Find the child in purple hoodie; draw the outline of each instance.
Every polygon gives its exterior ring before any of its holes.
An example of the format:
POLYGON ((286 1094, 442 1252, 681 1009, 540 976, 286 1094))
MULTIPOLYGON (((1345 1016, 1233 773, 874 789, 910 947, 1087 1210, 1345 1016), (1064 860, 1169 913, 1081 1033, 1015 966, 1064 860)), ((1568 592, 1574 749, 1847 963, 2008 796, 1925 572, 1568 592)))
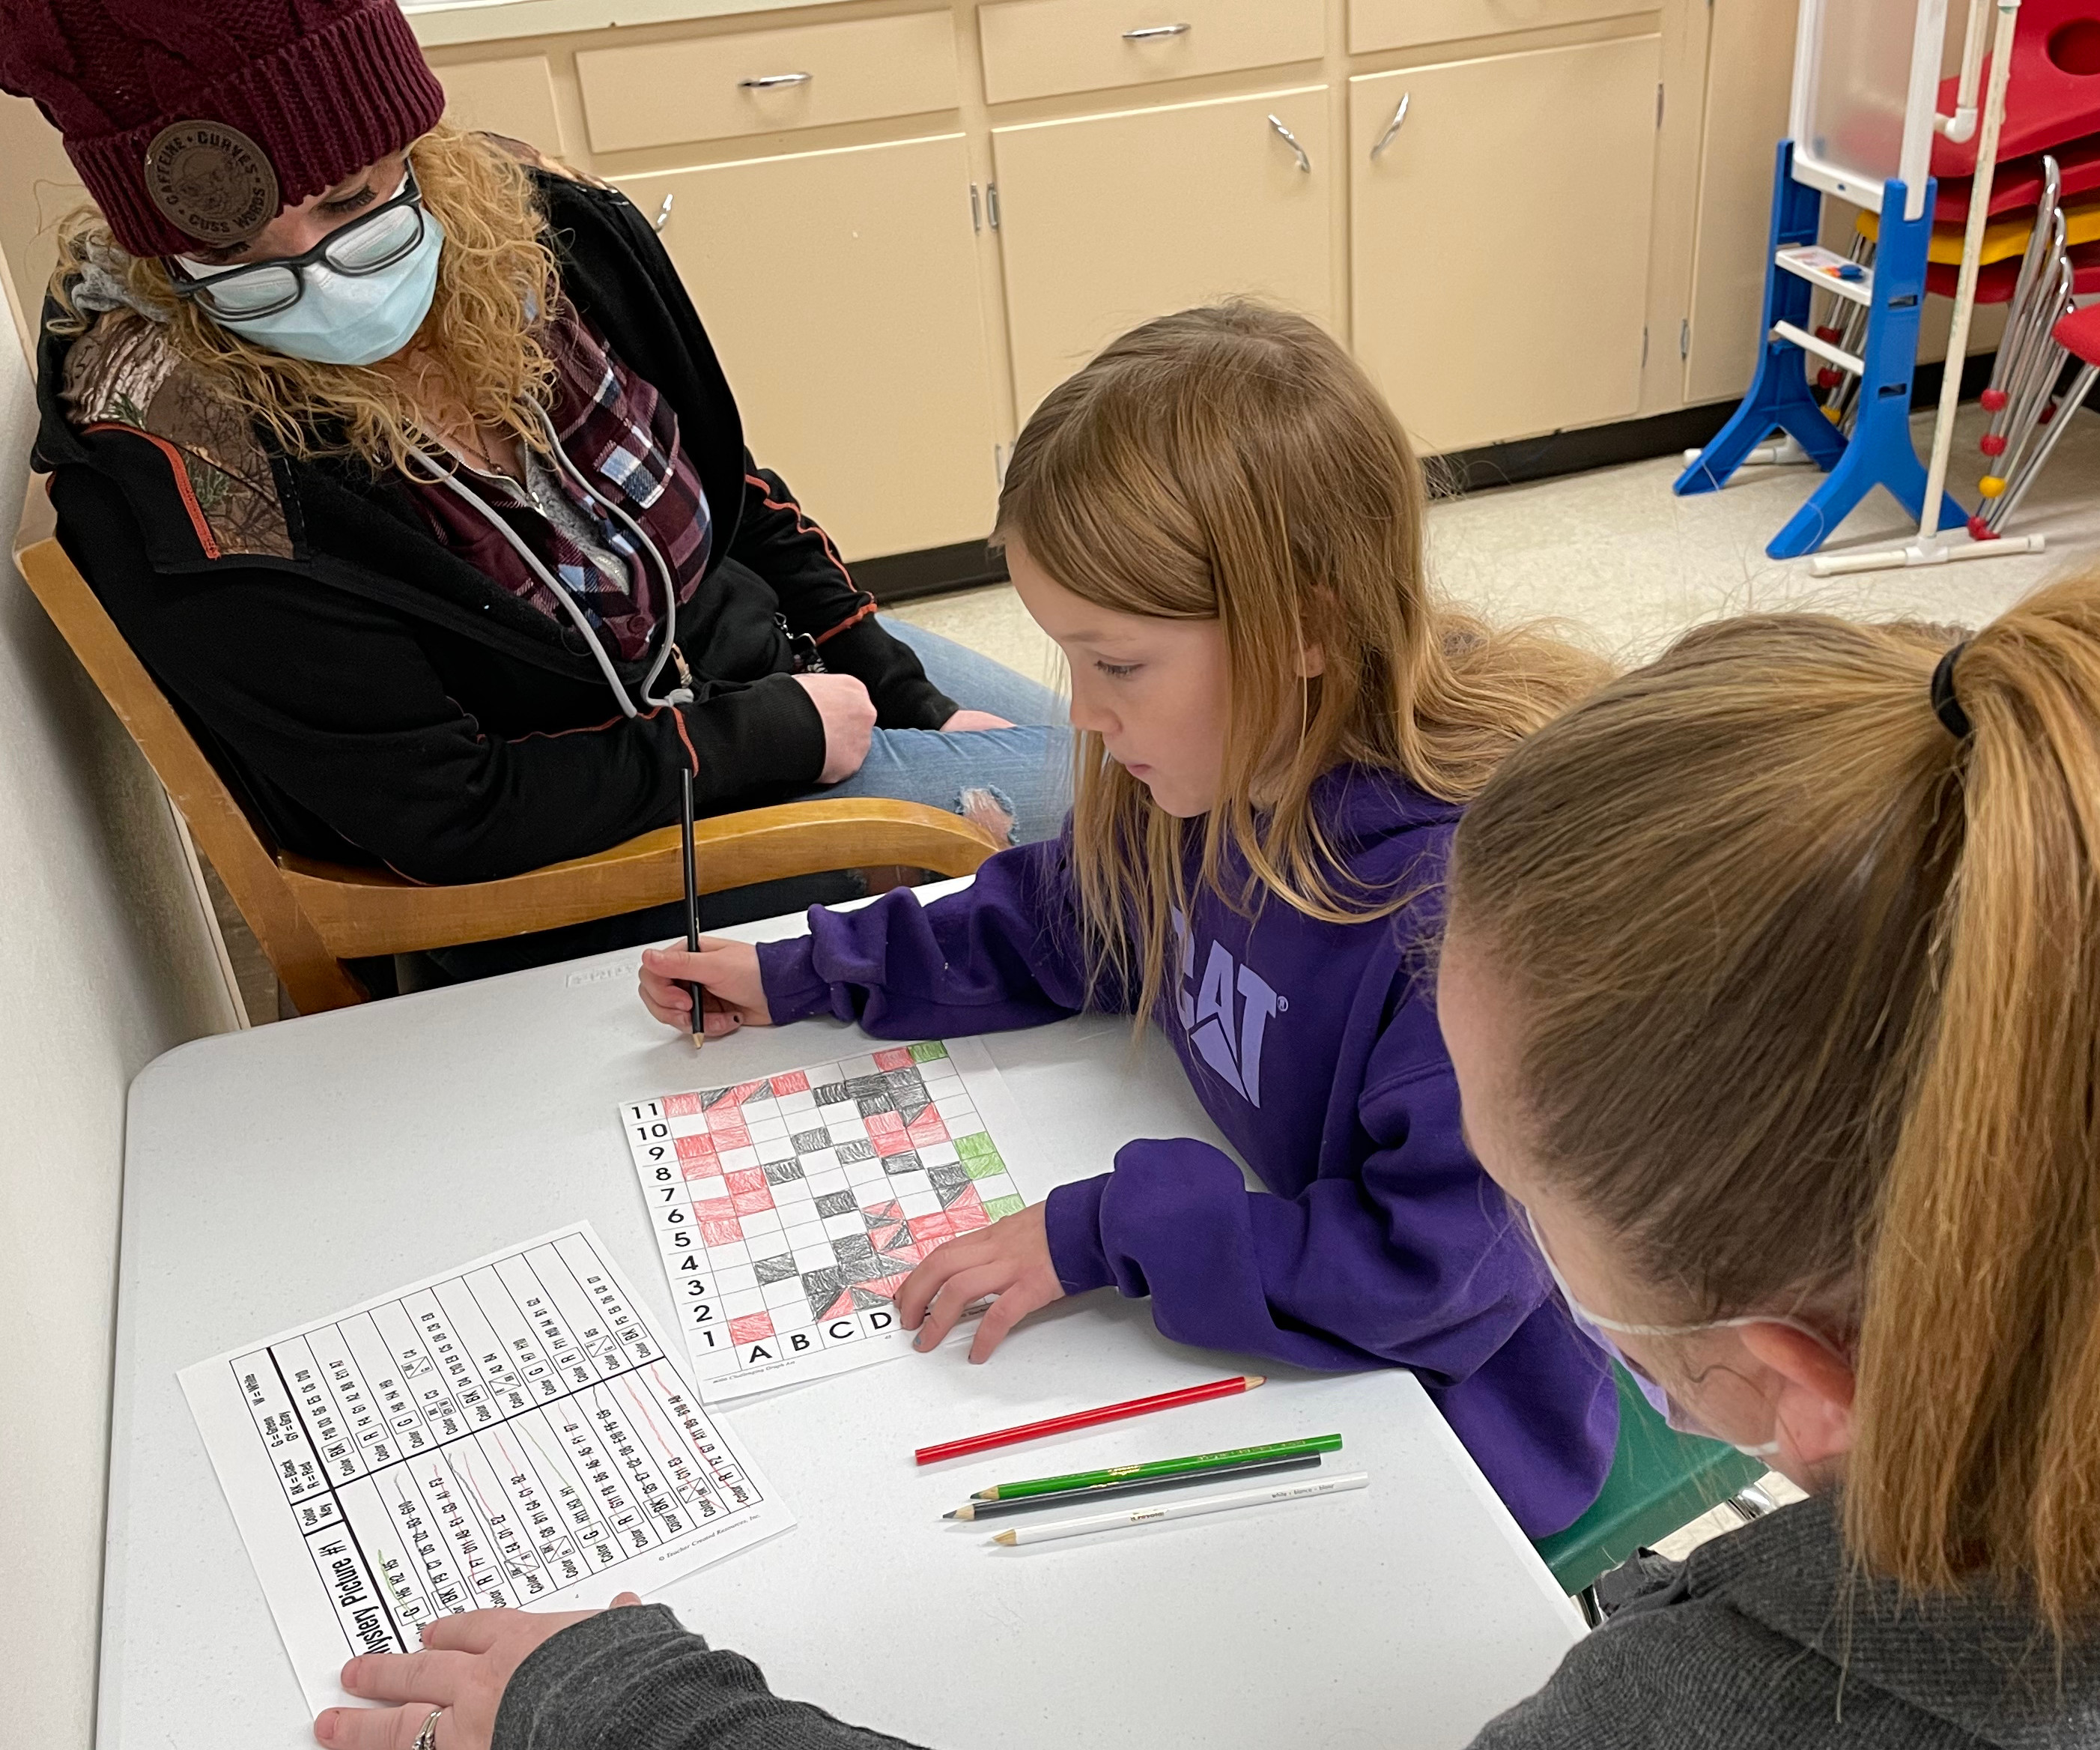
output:
POLYGON ((984 864, 970 889, 924 906, 902 891, 850 914, 812 911, 808 937, 753 948, 721 941, 645 957, 642 996, 659 1019, 690 1029, 689 979, 706 988, 708 1032, 829 1014, 891 1038, 986 1032, 1106 1010, 1164 1025, 1207 1112, 1268 1188, 1252 1193, 1228 1156, 1194 1139, 1132 1140, 1108 1173, 938 1248, 898 1292, 901 1316, 930 1349, 974 1300, 995 1294, 971 1350, 982 1361, 1020 1317, 1062 1296, 1106 1287, 1151 1298, 1158 1328, 1175 1339, 1320 1369, 1411 1368, 1528 1534, 1558 1531, 1590 1505, 1609 1465, 1616 1432, 1616 1394, 1597 1350, 1569 1324, 1521 1230, 1467 1151, 1427 974, 1440 921, 1442 871, 1462 805, 1508 748, 1602 678, 1592 661, 1542 636, 1494 631, 1432 601, 1423 574, 1422 476, 1401 428, 1361 373, 1325 332, 1299 317, 1238 304, 1158 319, 1123 338, 1043 401, 1013 450, 998 523, 1016 590, 1069 660, 1078 750, 1074 811, 1061 839, 1008 850, 984 864))

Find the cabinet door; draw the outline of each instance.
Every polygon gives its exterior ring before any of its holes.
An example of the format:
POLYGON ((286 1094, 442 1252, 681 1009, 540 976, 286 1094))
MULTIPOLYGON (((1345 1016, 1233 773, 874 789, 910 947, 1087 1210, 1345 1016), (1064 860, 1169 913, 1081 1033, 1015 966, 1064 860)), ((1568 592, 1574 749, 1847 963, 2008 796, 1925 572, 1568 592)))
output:
POLYGON ((1046 393, 1116 335, 1150 316, 1234 294, 1255 294, 1326 321, 1333 312, 1329 203, 1334 170, 1326 123, 1326 87, 1312 86, 1224 100, 1156 108, 993 130, 1016 400, 1024 418, 1046 393), (1296 138, 1309 170, 1269 118, 1273 116, 1296 138))
POLYGON ((980 539, 991 529, 996 504, 996 434, 970 212, 969 175, 961 135, 951 135, 618 179, 623 189, 652 219, 675 196, 662 236, 719 353, 741 409, 748 445, 762 464, 779 471, 849 558, 869 557, 980 539))
POLYGON ((501 60, 440 63, 433 67, 446 92, 448 119, 463 127, 501 134, 525 141, 559 157, 567 149, 558 121, 549 64, 545 55, 532 55, 501 60))
POLYGON ((1634 415, 1639 403, 1658 103, 1659 37, 1645 35, 1365 76, 1352 81, 1353 318, 1356 353, 1425 449, 1441 452, 1634 415), (1374 158, 1405 96, 1405 121, 1374 158))

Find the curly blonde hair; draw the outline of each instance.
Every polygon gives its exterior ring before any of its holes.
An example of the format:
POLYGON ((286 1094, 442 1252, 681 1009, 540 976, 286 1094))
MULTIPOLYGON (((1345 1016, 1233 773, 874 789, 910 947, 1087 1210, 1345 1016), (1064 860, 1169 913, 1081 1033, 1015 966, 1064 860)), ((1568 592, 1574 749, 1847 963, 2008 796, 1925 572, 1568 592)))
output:
MULTIPOLYGON (((434 301, 412 345, 429 363, 446 398, 479 425, 501 429, 540 449, 546 445, 540 418, 554 372, 540 338, 559 291, 556 264, 524 165, 495 139, 442 123, 408 148, 426 207, 444 229, 434 301)), ((165 320, 170 342, 293 456, 352 453, 376 468, 400 470, 420 444, 426 403, 395 374, 375 367, 315 363, 271 351, 212 319, 193 301, 176 297, 162 259, 130 256, 117 245, 99 211, 86 205, 63 221, 51 290, 63 314, 52 325, 59 332, 82 333, 94 318, 74 300, 81 276, 93 265, 117 277, 133 301, 165 320)))

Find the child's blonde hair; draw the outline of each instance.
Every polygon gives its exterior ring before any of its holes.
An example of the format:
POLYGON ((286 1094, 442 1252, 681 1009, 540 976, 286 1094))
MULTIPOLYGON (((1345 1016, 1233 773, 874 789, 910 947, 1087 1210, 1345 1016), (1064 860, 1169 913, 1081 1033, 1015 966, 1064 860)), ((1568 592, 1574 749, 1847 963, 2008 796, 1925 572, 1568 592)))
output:
MULTIPOLYGON (((1203 824, 1199 881, 1215 890, 1229 847, 1250 871, 1242 905, 1265 889, 1312 917, 1347 923, 1386 915, 1410 897, 1351 887, 1308 803, 1314 780, 1344 762, 1386 770, 1448 800, 1470 798, 1516 741, 1604 679, 1602 661, 1534 630, 1498 631, 1434 601, 1424 576, 1423 474, 1401 426, 1359 368, 1311 320, 1238 302, 1158 318, 1123 336, 1044 400, 1016 443, 1001 497, 998 526, 1064 588, 1096 605, 1146 617, 1218 620, 1227 643, 1233 707, 1221 800, 1203 824), (1325 665, 1313 678, 1300 678, 1309 652, 1325 665)), ((1186 906, 1184 825, 1153 805, 1145 786, 1108 758, 1097 734, 1077 736, 1074 833, 1083 935, 1095 975, 1132 992, 1140 1025, 1165 987, 1171 909, 1186 906)))
MULTIPOLYGON (((435 296, 415 342, 462 412, 542 450, 547 445, 538 410, 547 401, 554 370, 540 339, 559 288, 554 258, 543 234, 544 222, 523 163, 497 139, 442 123, 408 148, 426 208, 444 228, 435 296)), ((350 453, 377 469, 401 470, 419 440, 417 406, 399 377, 379 368, 315 363, 273 350, 215 320, 193 301, 177 298, 161 259, 130 257, 117 248, 100 213, 85 206, 63 220, 51 289, 60 308, 59 331, 80 333, 91 319, 73 303, 73 289, 90 263, 121 274, 130 298, 163 316, 170 343, 291 455, 350 453)))
POLYGON ((1459 830, 1451 877, 1451 930, 1504 981, 1519 1022, 1523 1116, 1541 1169, 1611 1230, 1648 1301, 1630 1315, 1671 1323, 1766 1311, 1797 1313, 1856 1343, 1855 1441, 1844 1473, 1847 1540, 1868 1566, 1922 1592, 1983 1571, 2031 1593, 2057 1628, 2100 1606, 2100 586, 2076 581, 2045 589, 1972 638, 1950 667, 1956 701, 1974 731, 1957 738, 1935 713, 1932 683, 1947 632, 1802 615, 1732 620, 1691 633, 1661 660, 1617 682, 1518 749, 1475 801, 1459 830))

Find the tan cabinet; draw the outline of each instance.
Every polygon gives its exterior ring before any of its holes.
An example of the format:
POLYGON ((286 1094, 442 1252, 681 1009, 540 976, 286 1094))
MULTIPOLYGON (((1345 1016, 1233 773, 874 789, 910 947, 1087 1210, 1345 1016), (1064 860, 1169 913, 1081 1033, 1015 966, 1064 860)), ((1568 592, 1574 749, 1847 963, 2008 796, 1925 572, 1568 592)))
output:
POLYGON ((952 109, 959 101, 952 21, 945 10, 583 51, 575 59, 593 151, 605 152, 952 109))
POLYGON ((1348 0, 1349 51, 1361 54, 1565 25, 1652 11, 1665 0, 1348 0))
POLYGON ((853 559, 970 541, 988 534, 995 513, 997 430, 978 296, 964 138, 954 134, 867 147, 773 157, 618 179, 632 199, 652 216, 676 197, 662 236, 712 338, 739 401, 753 454, 785 476, 804 506, 853 559))
POLYGON ((513 58, 442 64, 435 68, 445 91, 447 117, 460 126, 496 133, 527 142, 558 157, 567 150, 558 119, 549 64, 544 54, 513 58))
POLYGON ((1411 432, 1429 450, 1453 449, 1635 415, 1639 401, 1657 131, 1659 38, 1642 35, 1364 76, 1351 82, 1352 310, 1355 351, 1411 432))
POLYGON ((986 100, 994 104, 1320 59, 1325 25, 1320 0, 1002 0, 978 8, 986 100))
POLYGON ((1329 209, 1335 171, 1326 123, 1327 87, 1317 85, 1215 101, 1141 109, 993 130, 1015 398, 1023 419, 1048 391, 1118 334, 1153 316, 1233 294, 1256 294, 1328 321, 1334 312, 1329 209))

